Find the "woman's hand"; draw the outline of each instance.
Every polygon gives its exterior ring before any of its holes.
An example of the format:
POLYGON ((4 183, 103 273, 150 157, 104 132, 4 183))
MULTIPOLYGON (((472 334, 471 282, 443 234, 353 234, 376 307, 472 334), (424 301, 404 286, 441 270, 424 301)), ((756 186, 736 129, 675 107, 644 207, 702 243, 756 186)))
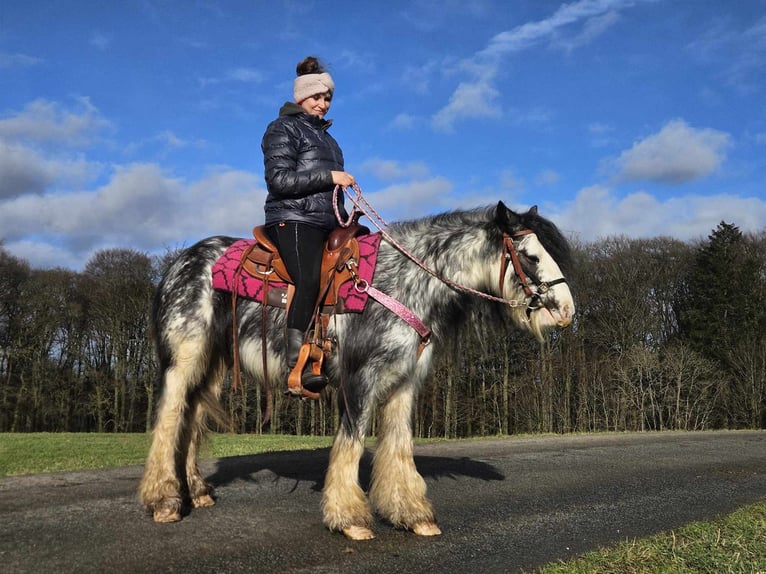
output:
POLYGON ((335 185, 339 185, 344 188, 352 186, 355 184, 355 178, 350 174, 346 172, 342 171, 331 171, 332 180, 335 185))

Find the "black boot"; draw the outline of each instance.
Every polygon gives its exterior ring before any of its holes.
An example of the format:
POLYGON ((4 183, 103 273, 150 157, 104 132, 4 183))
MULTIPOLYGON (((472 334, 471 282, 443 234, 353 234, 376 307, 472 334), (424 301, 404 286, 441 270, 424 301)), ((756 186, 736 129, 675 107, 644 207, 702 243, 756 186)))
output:
MULTIPOLYGON (((287 328, 287 363, 290 370, 294 368, 297 362, 301 348, 304 343, 304 335, 301 330, 292 328, 287 328)), ((311 369, 311 361, 309 360, 306 365, 302 374, 301 381, 302 386, 308 390, 314 392, 320 392, 328 382, 326 377, 323 372, 318 375, 314 374, 311 369)))

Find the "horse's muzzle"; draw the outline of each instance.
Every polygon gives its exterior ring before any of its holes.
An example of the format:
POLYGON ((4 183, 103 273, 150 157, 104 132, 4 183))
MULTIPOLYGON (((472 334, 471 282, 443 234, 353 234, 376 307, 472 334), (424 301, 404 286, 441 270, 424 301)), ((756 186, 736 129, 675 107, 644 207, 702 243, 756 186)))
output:
POLYGON ((560 328, 566 328, 572 324, 572 313, 570 313, 567 306, 566 312, 557 314, 560 316, 557 319, 557 326, 560 328))

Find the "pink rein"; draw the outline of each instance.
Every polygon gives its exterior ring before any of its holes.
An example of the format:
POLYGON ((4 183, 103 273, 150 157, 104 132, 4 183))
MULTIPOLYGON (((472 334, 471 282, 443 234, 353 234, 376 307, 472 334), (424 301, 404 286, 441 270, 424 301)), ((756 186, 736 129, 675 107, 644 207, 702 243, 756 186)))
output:
POLYGON ((456 290, 468 293, 488 300, 505 304, 511 307, 517 307, 526 306, 526 301, 509 300, 482 292, 460 284, 440 276, 390 235, 386 230, 387 224, 362 195, 362 189, 355 183, 351 188, 356 193, 352 194, 347 189, 337 185, 334 190, 333 197, 333 203, 336 217, 341 227, 348 227, 355 218, 357 213, 365 215, 380 232, 385 239, 422 269, 437 279, 456 290), (354 205, 348 219, 344 221, 339 211, 337 197, 341 188, 354 205))

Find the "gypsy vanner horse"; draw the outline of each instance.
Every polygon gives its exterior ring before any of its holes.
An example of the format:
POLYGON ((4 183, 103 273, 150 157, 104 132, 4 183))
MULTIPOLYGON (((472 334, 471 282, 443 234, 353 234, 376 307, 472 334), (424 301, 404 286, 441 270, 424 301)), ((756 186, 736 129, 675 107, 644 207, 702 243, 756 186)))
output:
MULTIPOLYGON (((328 323, 329 335, 337 341, 334 354, 324 363, 330 380, 343 388, 339 393, 342 418, 333 443, 321 503, 324 525, 355 540, 373 539, 373 510, 396 527, 408 529, 419 535, 440 535, 424 481, 414 465, 411 427, 415 398, 444 340, 455 335, 455 327, 477 300, 541 340, 546 329, 570 325, 574 312, 573 299, 563 274, 570 256, 568 243, 553 223, 538 215, 536 206, 524 213, 516 213, 500 202, 495 206, 447 213, 388 226, 380 245, 373 286, 406 306, 430 328, 433 342, 422 348, 420 335, 406 322, 379 303, 370 300, 362 313, 337 315, 328 323), (379 408, 378 431, 368 500, 359 483, 359 465, 373 409, 379 408)), ((181 521, 184 504, 201 507, 214 505, 212 488, 201 476, 195 457, 208 414, 217 406, 226 374, 233 364, 231 294, 212 289, 211 267, 236 239, 218 236, 205 239, 183 251, 164 275, 154 299, 153 318, 160 365, 162 392, 154 425, 153 438, 140 487, 140 498, 157 523, 181 521)), ((263 337, 261 303, 240 298, 236 315, 241 369, 263 384, 283 384, 287 377, 284 310, 269 309, 263 337)))

